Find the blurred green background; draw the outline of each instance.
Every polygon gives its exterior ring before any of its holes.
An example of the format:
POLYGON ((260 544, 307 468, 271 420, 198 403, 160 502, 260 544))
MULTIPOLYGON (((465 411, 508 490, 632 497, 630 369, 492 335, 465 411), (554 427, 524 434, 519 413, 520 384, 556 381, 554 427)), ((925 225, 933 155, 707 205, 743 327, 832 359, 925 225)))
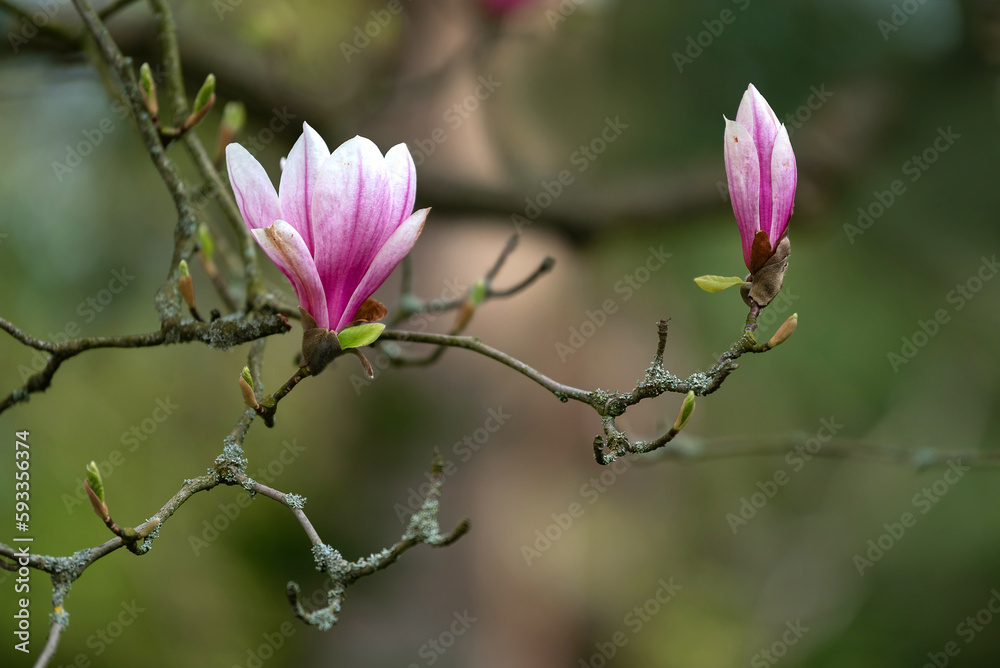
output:
MULTIPOLYGON (((706 368, 737 336, 746 312, 735 291, 710 296, 695 287, 692 276, 743 272, 737 231, 725 193, 721 115, 733 118, 746 85, 754 82, 789 128, 800 169, 792 255, 783 296, 761 319, 766 337, 794 310, 802 322, 791 342, 767 355, 745 359, 719 392, 701 401, 685 432, 692 442, 798 433, 810 438, 834 422, 839 436, 919 448, 991 449, 998 443, 999 282, 989 264, 1000 248, 997 206, 999 7, 995 1, 844 0, 657 2, 598 0, 528 2, 502 17, 469 0, 389 3, 220 0, 174 3, 190 94, 214 71, 221 101, 244 100, 251 114, 242 142, 261 141, 257 156, 273 178, 305 120, 333 146, 359 133, 384 148, 405 140, 418 162, 418 204, 436 207, 412 256, 419 295, 450 298, 485 272, 531 201, 544 206, 497 282, 511 285, 552 254, 556 270, 517 298, 489 303, 468 330, 564 382, 582 387, 631 388, 654 352, 656 319, 672 317, 666 364, 679 376, 706 368), (889 362, 940 308, 950 318, 904 364, 889 362), (620 287, 660 247, 671 256, 637 290, 620 287), (594 316, 604 323, 571 355, 559 347, 594 316), (580 156, 611 122, 620 129, 593 159, 580 156), (544 196, 563 169, 574 179, 546 207, 544 196), (955 286, 980 288, 959 306, 955 286), (604 319, 592 315, 609 299, 617 311, 604 319)), ((254 423, 245 444, 254 477, 303 495, 320 535, 349 558, 364 556, 398 539, 410 494, 422 485, 434 447, 455 464, 442 500, 442 527, 471 517, 473 532, 448 549, 416 548, 391 568, 350 588, 339 626, 323 634, 292 619, 284 594, 287 580, 318 588, 307 541, 286 509, 265 500, 240 508, 237 489, 220 488, 189 500, 143 559, 121 552, 99 562, 75 585, 66 605, 72 619, 53 665, 132 666, 611 666, 995 666, 1000 655, 1000 567, 1000 471, 979 468, 944 482, 945 470, 837 459, 753 458, 679 464, 645 456, 611 472, 594 464, 590 445, 601 424, 590 408, 560 402, 510 369, 455 349, 432 368, 383 370, 367 385, 350 358, 303 384, 281 407, 274 430, 254 423), (765 487, 776 493, 743 525, 726 519, 765 487), (889 548, 859 575, 870 540, 889 548), (908 511, 916 521, 896 539, 886 533, 908 511), (494 434, 484 431, 492 412, 506 416, 494 434)), ((85 336, 152 331, 159 326, 152 300, 170 260, 174 209, 130 122, 116 112, 117 89, 78 51, 42 34, 20 44, 21 20, 3 13, 0 60, 0 315, 47 340, 76 325, 85 336), (115 271, 134 276, 120 293, 100 303, 115 271)), ((87 461, 103 462, 109 504, 119 523, 138 523, 212 462, 242 408, 236 380, 247 353, 186 345, 144 350, 90 352, 64 364, 49 390, 1 416, 3 513, 11 507, 13 431, 31 430, 34 551, 62 555, 106 540, 107 532, 76 492, 87 461)), ((136 61, 158 62, 150 10, 138 3, 109 21, 113 34, 136 61)), ((651 437, 674 418, 680 397, 665 396, 632 409, 620 424, 636 437, 651 437)), ((264 382, 272 389, 292 374, 298 328, 268 343, 264 382)), ((0 337, 0 392, 19 386, 32 353, 5 335, 0 337)), ((33 651, 42 647, 50 607, 46 579, 32 577, 33 651)), ((0 628, 12 627, 14 578, 0 571, 0 628)), ((206 276, 194 271, 202 313, 218 305, 206 276)), ((5 630, 0 664, 29 666, 5 630)), ((270 288, 289 295, 288 282, 264 259, 270 288)), ((71 7, 57 2, 56 24, 78 29, 71 7)), ((392 306, 400 283, 395 275, 378 294, 392 306)), ((448 331, 451 315, 410 325, 448 331)), ((228 236, 216 206, 199 214, 228 236)), ((217 111, 198 130, 213 145, 217 111)), ((170 153, 193 175, 180 147, 170 153)))

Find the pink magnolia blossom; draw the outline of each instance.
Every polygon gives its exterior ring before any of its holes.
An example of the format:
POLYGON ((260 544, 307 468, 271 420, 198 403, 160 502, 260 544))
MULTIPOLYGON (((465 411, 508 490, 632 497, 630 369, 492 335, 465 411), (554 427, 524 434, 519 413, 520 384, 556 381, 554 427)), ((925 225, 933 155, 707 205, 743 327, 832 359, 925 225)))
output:
POLYGON ((313 317, 320 328, 339 331, 351 324, 360 308, 412 248, 422 230, 429 208, 413 212, 416 189, 416 175, 413 160, 405 144, 397 144, 384 155, 373 142, 359 135, 341 145, 332 154, 319 134, 304 122, 302 133, 285 160, 277 194, 262 165, 238 143, 229 144, 226 153, 229 176, 240 212, 261 248, 291 281, 301 307, 313 317))
MULTIPOLYGON (((766 235, 773 253, 786 230, 793 206, 797 179, 795 158, 785 126, 781 124, 763 96, 751 84, 742 99, 735 121, 726 120, 724 152, 730 197, 741 236, 743 254, 747 267, 751 269, 751 253, 755 236, 762 230, 766 235)), ((757 258, 758 263, 768 258, 757 258)))

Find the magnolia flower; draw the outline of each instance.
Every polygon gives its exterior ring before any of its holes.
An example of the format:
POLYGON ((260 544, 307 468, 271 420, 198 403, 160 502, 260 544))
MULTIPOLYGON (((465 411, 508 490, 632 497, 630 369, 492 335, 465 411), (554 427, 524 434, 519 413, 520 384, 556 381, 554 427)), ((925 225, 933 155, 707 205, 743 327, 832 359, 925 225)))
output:
POLYGON ((415 165, 405 144, 397 144, 384 155, 373 142, 358 135, 331 152, 319 134, 304 122, 303 132, 284 161, 278 193, 259 162, 241 145, 232 142, 226 149, 229 176, 241 215, 261 248, 291 281, 301 307, 321 329, 339 332, 357 320, 376 320, 385 315, 384 307, 362 306, 412 248, 423 227, 429 208, 413 212, 416 188, 415 165))
POLYGON ((781 124, 763 96, 751 84, 742 99, 735 121, 726 120, 724 152, 730 197, 740 232, 745 263, 753 274, 773 255, 786 231, 793 205, 797 179, 795 158, 785 126, 781 124))

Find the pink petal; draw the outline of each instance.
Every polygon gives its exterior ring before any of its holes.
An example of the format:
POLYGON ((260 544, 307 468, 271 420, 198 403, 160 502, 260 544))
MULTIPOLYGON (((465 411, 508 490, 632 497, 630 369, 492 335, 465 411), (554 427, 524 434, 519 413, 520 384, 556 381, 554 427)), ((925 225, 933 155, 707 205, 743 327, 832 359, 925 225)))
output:
POLYGON ((797 181, 797 175, 795 158, 786 129, 782 124, 775 141, 771 158, 772 208, 772 215, 768 231, 768 235, 773 248, 777 246, 778 241, 785 232, 792 212, 797 181))
POLYGON ((310 215, 311 199, 322 163, 331 155, 325 142, 319 134, 306 123, 303 123, 303 132, 292 148, 283 164, 279 188, 279 200, 284 217, 300 234, 311 253, 314 249, 313 230, 310 215))
POLYGON ((770 146, 773 142, 779 127, 779 121, 766 100, 751 83, 743 97, 735 120, 750 130, 758 147, 762 145, 770 146))
POLYGON ((227 146, 226 153, 228 173, 238 207, 249 229, 265 228, 283 217, 281 207, 273 186, 264 169, 248 151, 237 143, 232 143, 227 146))
POLYGON ((385 156, 386 165, 389 172, 392 193, 391 197, 392 209, 389 219, 395 229, 412 214, 416 195, 416 171, 411 155, 406 145, 402 143, 391 148, 385 156))
POLYGON ((750 133, 757 151, 760 164, 760 182, 761 186, 759 211, 761 220, 766 225, 771 219, 772 200, 770 171, 772 150, 779 126, 777 117, 765 99, 751 83, 743 97, 735 120, 745 127, 750 133))
POLYGON ((328 311, 332 320, 338 320, 375 257, 396 227, 390 220, 392 187, 385 159, 374 143, 362 137, 356 137, 341 145, 322 165, 311 203, 314 238, 314 254, 317 259, 317 267, 327 298, 328 311))
POLYGON ((348 302, 336 327, 338 331, 352 322, 355 314, 360 306, 380 287, 399 263, 412 249, 423 228, 429 208, 425 208, 415 212, 403 222, 393 234, 389 237, 376 256, 348 302))
POLYGON ((724 150, 727 176, 731 201, 740 232, 745 263, 750 266, 750 252, 754 236, 760 228, 760 219, 759 214, 761 173, 757 151, 748 130, 741 124, 724 118, 726 122, 724 150))
POLYGON ((282 220, 278 220, 266 228, 254 229, 252 233, 260 246, 292 283, 301 307, 310 313, 321 328, 329 328, 329 317, 323 288, 314 261, 301 236, 290 224, 282 220))

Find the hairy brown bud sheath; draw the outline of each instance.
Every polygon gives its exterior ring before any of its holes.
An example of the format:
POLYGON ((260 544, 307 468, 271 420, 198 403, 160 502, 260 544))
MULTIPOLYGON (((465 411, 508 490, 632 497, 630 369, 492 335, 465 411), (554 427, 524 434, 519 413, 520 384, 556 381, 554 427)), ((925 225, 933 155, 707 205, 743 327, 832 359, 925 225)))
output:
POLYGON ((788 317, 786 320, 768 342, 767 345, 768 348, 773 348, 781 344, 791 336, 797 327, 798 317, 796 313, 788 317))

